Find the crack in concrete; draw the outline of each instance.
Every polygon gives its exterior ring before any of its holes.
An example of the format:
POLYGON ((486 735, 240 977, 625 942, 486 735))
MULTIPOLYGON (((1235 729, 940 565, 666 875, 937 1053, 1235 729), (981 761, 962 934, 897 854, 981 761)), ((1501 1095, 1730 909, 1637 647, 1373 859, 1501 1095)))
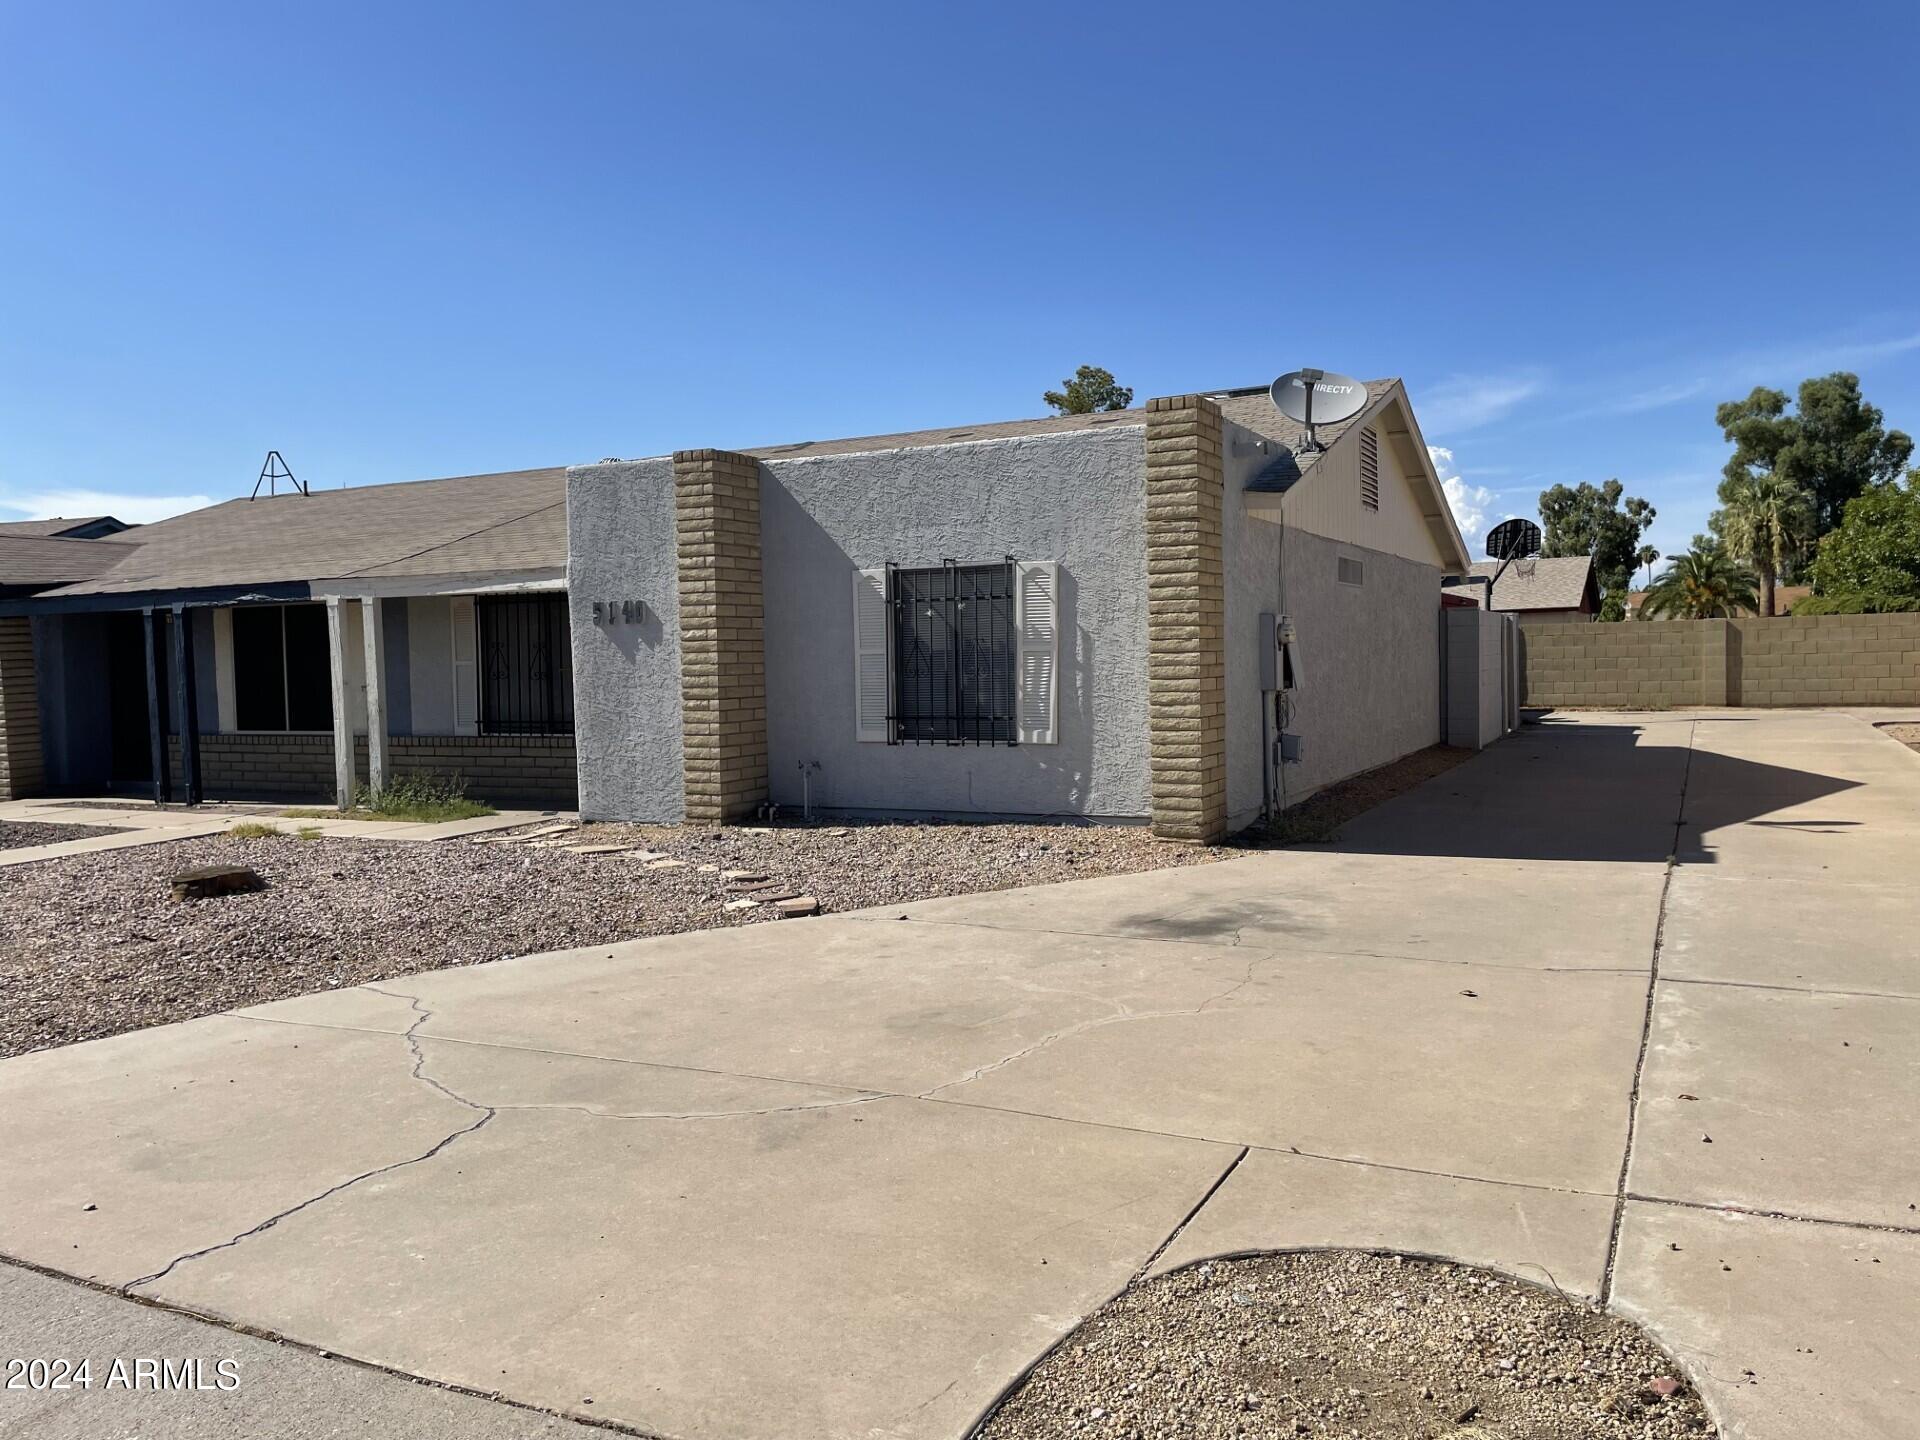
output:
POLYGON ((1117 1024, 1165 1018, 1187 1017, 1199 1014, 1212 1005, 1226 1001, 1252 983, 1256 967, 1263 961, 1275 958, 1273 951, 1250 958, 1244 976, 1228 988, 1192 1007, 1157 1011, 1134 1011, 1116 1003, 1114 1013, 1082 1022, 1051 1033, 1031 1044, 999 1059, 974 1068, 961 1077, 931 1087, 912 1097, 923 1100, 932 1099, 944 1091, 966 1085, 1015 1063, 1057 1043, 1094 1030, 1117 1024))
POLYGON ((403 1034, 414 1056, 412 1076, 446 1097, 474 1109, 488 1111, 488 1118, 503 1112, 544 1111, 572 1112, 602 1119, 639 1120, 695 1120, 749 1117, 840 1108, 864 1104, 891 1097, 881 1092, 866 1092, 848 1099, 716 1111, 620 1112, 558 1102, 528 1103, 507 1102, 484 1104, 459 1093, 425 1072, 426 1058, 417 1032, 432 1016, 418 997, 385 990, 370 984, 360 987, 391 998, 407 1000, 418 1016, 403 1034))
POLYGON ((368 1179, 422 1163, 433 1158, 463 1136, 473 1133, 487 1124, 494 1116, 488 1112, 470 1125, 455 1130, 421 1154, 360 1173, 282 1211, 224 1241, 178 1256, 160 1270, 126 1283, 121 1289, 128 1292, 163 1279, 180 1265, 235 1246, 274 1227, 282 1221, 368 1179))
POLYGON ((1666 914, 1686 823, 1686 801, 1697 734, 1697 721, 1689 726, 1685 763, 1681 771, 1673 838, 1659 896, 1640 1041, 1628 1097, 1628 1125, 1616 1188, 1614 1207, 1602 1277, 1600 1300, 1603 1307, 1610 1306, 1628 1196, 1628 1180, 1637 1134, 1638 1111, 1646 1063, 1650 1047, 1660 980, 1660 960, 1665 938, 1666 914))
POLYGON ((1625 1198, 1640 1203, 1698 1210, 1726 1215, 1777 1220, 1796 1223, 1908 1236, 1920 1236, 1920 1226, 1904 1226, 1896 1223, 1845 1219, 1739 1205, 1727 1202, 1698 1201, 1642 1194, 1629 1191, 1625 1198))
POLYGON ((402 1036, 414 1058, 411 1075, 445 1097, 481 1114, 472 1124, 455 1129, 419 1155, 361 1172, 277 1213, 222 1242, 177 1256, 160 1270, 134 1280, 121 1287, 125 1292, 159 1281, 184 1264, 236 1246, 277 1226, 280 1222, 369 1179, 431 1160, 459 1139, 481 1129, 496 1117, 496 1109, 469 1100, 422 1073, 425 1058, 415 1033, 432 1015, 416 998, 376 990, 390 998, 407 999, 418 1015, 402 1036))

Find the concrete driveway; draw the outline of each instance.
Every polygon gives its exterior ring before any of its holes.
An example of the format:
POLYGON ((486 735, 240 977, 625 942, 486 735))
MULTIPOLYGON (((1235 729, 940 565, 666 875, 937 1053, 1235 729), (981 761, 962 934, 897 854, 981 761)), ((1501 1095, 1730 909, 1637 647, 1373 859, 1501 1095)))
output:
MULTIPOLYGON (((322 995, 0 1062, 0 1251, 28 1265, 416 1378, 649 1433, 689 1437, 956 1437, 1048 1345, 1135 1276, 1237 1250, 1356 1244, 1451 1256, 1601 1299, 1642 1321, 1686 1360, 1732 1435, 1861 1437, 1920 1432, 1920 913, 1920 758, 1846 714, 1745 712, 1555 718, 1351 825, 1339 844, 1183 869, 541 956, 322 995)), ((176 1345, 209 1357, 249 1350, 244 1387, 228 1396, 0 1395, 0 1427, 76 1437, 138 1422, 144 1435, 346 1432, 352 1387, 395 1386, 382 1405, 432 1407, 420 1433, 557 1434, 559 1421, 494 1405, 488 1425, 444 1418, 459 1397, 353 1368, 351 1386, 325 1388, 326 1360, 167 1314, 176 1345)), ((17 1269, 0 1268, 0 1344, 11 1354, 150 1344, 156 1311, 17 1269)))

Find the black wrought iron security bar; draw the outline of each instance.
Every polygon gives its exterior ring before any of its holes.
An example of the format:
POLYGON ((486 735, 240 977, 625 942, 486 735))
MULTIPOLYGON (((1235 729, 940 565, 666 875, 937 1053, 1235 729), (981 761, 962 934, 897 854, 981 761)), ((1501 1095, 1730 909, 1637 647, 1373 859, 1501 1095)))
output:
POLYGON ((892 623, 893 659, 892 711, 889 716, 890 744, 1017 744, 1017 640, 1014 560, 1010 556, 1001 564, 962 565, 948 558, 937 568, 910 569, 887 565, 887 604, 892 623))
POLYGON ((493 735, 547 735, 574 733, 574 703, 567 603, 564 596, 539 594, 507 597, 480 597, 477 601, 481 666, 481 733, 493 735))

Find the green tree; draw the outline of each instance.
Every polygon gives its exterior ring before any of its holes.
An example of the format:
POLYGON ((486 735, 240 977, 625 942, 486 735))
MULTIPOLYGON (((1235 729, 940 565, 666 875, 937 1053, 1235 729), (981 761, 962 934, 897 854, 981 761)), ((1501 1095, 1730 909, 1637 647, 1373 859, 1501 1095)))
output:
POLYGON ((1697 619, 1729 617, 1756 609, 1756 577, 1751 570, 1729 557, 1720 547, 1701 548, 1673 558, 1648 591, 1638 612, 1643 619, 1666 618, 1697 619))
POLYGON ((1599 486, 1586 481, 1574 488, 1559 484, 1541 493, 1539 506, 1544 528, 1543 552, 1547 557, 1591 555, 1602 596, 1601 619, 1618 620, 1624 617, 1626 597, 1635 565, 1648 562, 1641 538, 1657 516, 1653 505, 1639 497, 1625 497, 1621 482, 1613 478, 1599 486))
POLYGON ((1759 614, 1773 616, 1776 581, 1809 546, 1814 534, 1815 505, 1807 489, 1776 470, 1731 477, 1719 487, 1724 507, 1713 516, 1713 524, 1731 555, 1753 567, 1758 574, 1760 590, 1759 614))
POLYGON ((1815 593, 1795 606, 1795 613, 1859 613, 1920 610, 1920 468, 1909 472, 1905 482, 1877 486, 1847 504, 1842 525, 1822 539, 1811 569, 1815 593))
POLYGON ((1812 500, 1814 534, 1824 534, 1840 525, 1847 502, 1875 485, 1891 482, 1913 454, 1913 440, 1901 431, 1885 429, 1882 412, 1862 398, 1857 375, 1838 372, 1801 382, 1795 414, 1787 414, 1788 397, 1780 391, 1758 386, 1743 400, 1720 404, 1714 417, 1735 450, 1723 469, 1722 502, 1727 504, 1729 488, 1764 474, 1777 475, 1808 490, 1812 500))
POLYGON ((1082 364, 1074 376, 1062 382, 1062 390, 1044 392, 1043 401, 1061 414, 1087 414, 1096 412, 1125 410, 1131 404, 1133 393, 1131 388, 1118 385, 1112 373, 1103 368, 1082 364))

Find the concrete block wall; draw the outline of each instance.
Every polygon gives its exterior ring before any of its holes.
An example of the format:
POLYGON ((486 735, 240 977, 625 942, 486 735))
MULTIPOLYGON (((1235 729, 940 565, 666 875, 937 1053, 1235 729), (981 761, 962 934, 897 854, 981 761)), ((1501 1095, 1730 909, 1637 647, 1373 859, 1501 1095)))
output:
MULTIPOLYGON (((388 742, 389 764, 394 775, 421 774, 457 775, 465 779, 469 796, 508 807, 573 808, 577 804, 575 745, 571 736, 391 736, 388 742)), ((199 740, 204 789, 208 799, 273 799, 331 801, 334 796, 334 740, 329 734, 203 734, 199 740)), ((367 738, 356 736, 356 774, 364 780, 367 770, 367 738)), ((179 738, 169 737, 171 771, 177 786, 180 769, 179 738)))
POLYGON ((1641 708, 1724 705, 1766 707, 1920 704, 1920 614, 1639 622, 1526 630, 1523 634, 1526 704, 1566 707, 1641 708))
POLYGON ((38 793, 45 781, 39 700, 31 622, 27 617, 0 617, 0 801, 38 793))
POLYGON ((1756 706, 1909 705, 1920 703, 1920 613, 1875 615, 1756 618, 1721 622, 1728 628, 1728 703, 1756 706))
POLYGON ((1659 708, 1703 704, 1701 625, 1714 622, 1668 621, 1631 622, 1525 628, 1520 632, 1525 664, 1524 703, 1537 706, 1617 708, 1659 708))
POLYGON ((1222 544, 1224 488, 1221 411, 1211 399, 1193 394, 1152 399, 1147 406, 1146 546, 1148 581, 1148 661, 1152 827, 1159 836, 1205 844, 1219 843, 1227 829, 1225 586, 1222 544))

